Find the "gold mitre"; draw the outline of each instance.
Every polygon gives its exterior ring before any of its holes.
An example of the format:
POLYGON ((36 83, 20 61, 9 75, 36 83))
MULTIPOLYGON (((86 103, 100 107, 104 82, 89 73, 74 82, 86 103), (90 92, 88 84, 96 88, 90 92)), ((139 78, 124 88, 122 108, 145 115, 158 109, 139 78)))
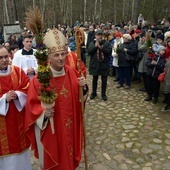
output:
POLYGON ((66 43, 66 39, 63 33, 56 29, 55 29, 48 31, 44 37, 44 41, 43 42, 46 46, 48 48, 48 52, 50 53, 57 52, 61 51, 66 50, 66 46, 65 48, 66 43))

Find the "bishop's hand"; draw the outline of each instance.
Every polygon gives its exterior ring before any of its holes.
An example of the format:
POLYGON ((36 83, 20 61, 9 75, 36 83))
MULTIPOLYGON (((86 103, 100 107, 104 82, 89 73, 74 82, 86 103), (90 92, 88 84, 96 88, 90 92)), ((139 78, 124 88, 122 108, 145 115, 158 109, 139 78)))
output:
POLYGON ((45 117, 49 118, 54 116, 54 108, 47 108, 49 109, 45 109, 44 112, 45 117))
POLYGON ((79 86, 83 87, 84 86, 88 83, 87 82, 84 76, 80 77, 78 79, 79 86))

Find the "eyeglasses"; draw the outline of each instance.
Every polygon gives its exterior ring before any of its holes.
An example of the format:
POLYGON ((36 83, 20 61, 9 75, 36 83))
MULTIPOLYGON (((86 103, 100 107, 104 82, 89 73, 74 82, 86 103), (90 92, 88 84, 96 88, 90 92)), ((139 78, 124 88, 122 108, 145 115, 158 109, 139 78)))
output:
POLYGON ((4 56, 0 56, 0 60, 7 59, 10 57, 7 55, 4 56))

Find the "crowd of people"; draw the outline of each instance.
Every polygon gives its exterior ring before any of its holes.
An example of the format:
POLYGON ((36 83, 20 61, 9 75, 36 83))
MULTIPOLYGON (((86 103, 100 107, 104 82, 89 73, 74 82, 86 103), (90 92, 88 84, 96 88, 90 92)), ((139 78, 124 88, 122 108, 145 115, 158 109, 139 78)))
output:
POLYGON ((44 35, 44 43, 48 50, 49 67, 53 76, 51 80, 52 85, 56 87, 56 93, 57 97, 53 108, 43 108, 39 98, 39 88, 40 84, 37 76, 38 64, 35 56, 36 50, 35 35, 29 30, 23 30, 18 40, 14 33, 10 36, 9 41, 3 42, 0 46, 0 102, 1 106, 0 111, 0 120, 1 126, 0 135, 1 139, 0 150, 0 169, 7 170, 11 169, 16 170, 20 169, 31 170, 31 164, 29 152, 30 144, 36 157, 40 159, 40 169, 61 170, 66 169, 75 170, 81 160, 83 140, 83 128, 81 104, 79 97, 79 90, 82 86, 85 102, 88 94, 88 87, 86 83, 86 66, 89 65, 89 74, 92 75, 92 91, 89 99, 94 100, 97 95, 98 78, 101 76, 101 97, 104 101, 108 100, 107 95, 107 84, 108 76, 113 76, 116 78, 112 81, 118 82, 117 88, 130 89, 132 80, 138 83, 143 83, 143 87, 140 91, 147 92, 148 96, 144 101, 152 101, 155 105, 158 101, 160 86, 160 82, 158 78, 161 73, 165 71, 164 88, 164 93, 165 97, 163 102, 167 104, 161 111, 170 111, 170 20, 164 20, 161 26, 152 25, 148 25, 141 14, 138 19, 138 24, 134 25, 131 22, 115 25, 111 23, 92 24, 87 22, 83 24, 76 22, 73 28, 52 25, 54 26, 45 30, 44 35), (77 27, 84 31, 85 42, 81 45, 81 62, 78 60, 76 52, 77 50, 75 32, 77 27), (54 119, 55 134, 52 135, 49 120, 52 116, 54 119), (81 66, 81 75, 79 74, 78 65, 78 61, 81 66), (89 64, 86 63, 86 57, 90 58, 89 64))

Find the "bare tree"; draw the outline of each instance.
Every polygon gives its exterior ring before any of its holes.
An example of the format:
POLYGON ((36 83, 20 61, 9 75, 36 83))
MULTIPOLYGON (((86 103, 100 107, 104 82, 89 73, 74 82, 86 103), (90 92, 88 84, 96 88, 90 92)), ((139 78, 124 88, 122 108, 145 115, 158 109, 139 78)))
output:
POLYGON ((133 0, 133 9, 132 7, 133 11, 132 9, 132 14, 133 20, 132 21, 135 25, 137 22, 138 14, 139 4, 139 0, 133 0))
POLYGON ((42 7, 42 17, 44 21, 45 10, 46 2, 46 0, 43 0, 42 7))
POLYGON ((4 21, 6 21, 7 24, 10 24, 9 15, 7 3, 7 0, 2 1, 4 2, 5 13, 4 18, 5 16, 4 21))
POLYGON ((65 23, 66 23, 67 10, 68 6, 67 0, 59 0, 59 4, 61 13, 62 17, 61 15, 62 19, 62 22, 65 23))
POLYGON ((86 16, 87 16, 86 12, 87 6, 87 0, 84 0, 84 23, 86 20, 86 16))
POLYGON ((24 23, 25 17, 25 13, 29 6, 34 6, 38 5, 41 9, 44 20, 45 25, 51 27, 52 24, 60 23, 61 24, 67 24, 71 25, 78 20, 81 22, 84 21, 99 22, 104 22, 114 20, 115 24, 123 21, 127 21, 132 20, 135 24, 140 13, 144 16, 145 20, 151 23, 155 22, 159 19, 164 17, 168 18, 170 15, 170 1, 168 0, 161 1, 157 0, 103 0, 47 0, 49 1, 43 0, 0 0, 0 23, 4 24, 8 24, 12 23, 18 19, 22 27, 24 23))
POLYGON ((17 7, 16 0, 13 0, 14 7, 14 11, 15 21, 18 21, 18 16, 17 7))
POLYGON ((97 4, 98 0, 95 0, 94 7, 93 22, 95 22, 97 13, 96 9, 97 11, 97 4))
POLYGON ((101 18, 102 10, 102 0, 100 0, 99 9, 99 22, 101 22, 101 18))
POLYGON ((34 8, 36 5, 35 0, 32 0, 33 6, 34 8))

